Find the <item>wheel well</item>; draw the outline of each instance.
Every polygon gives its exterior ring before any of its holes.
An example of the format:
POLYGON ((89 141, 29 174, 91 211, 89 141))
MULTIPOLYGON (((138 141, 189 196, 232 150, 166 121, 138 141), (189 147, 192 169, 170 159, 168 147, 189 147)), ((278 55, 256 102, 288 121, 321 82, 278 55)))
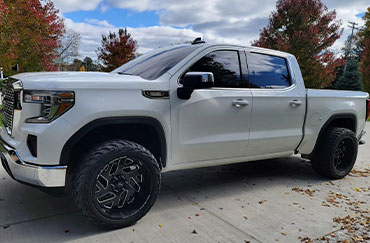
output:
POLYGON ((356 133, 356 120, 355 120, 352 118, 338 118, 331 121, 326 128, 327 130, 330 127, 337 127, 346 128, 356 133))
POLYGON ((166 144, 163 130, 161 125, 157 123, 153 123, 153 120, 140 119, 140 121, 135 119, 114 120, 110 119, 106 122, 98 121, 86 126, 76 133, 64 146, 61 157, 61 164, 67 164, 70 171, 74 171, 87 152, 103 142, 114 139, 123 139, 138 143, 148 149, 154 156, 158 162, 161 169, 166 166, 166 144), (158 126, 158 124, 160 127, 160 131, 158 126))
POLYGON ((336 114, 338 115, 334 115, 328 119, 328 120, 323 126, 321 129, 319 134, 313 151, 312 154, 314 153, 323 136, 327 130, 329 128, 333 127, 337 127, 346 128, 352 131, 356 134, 357 126, 356 116, 353 114, 336 114))

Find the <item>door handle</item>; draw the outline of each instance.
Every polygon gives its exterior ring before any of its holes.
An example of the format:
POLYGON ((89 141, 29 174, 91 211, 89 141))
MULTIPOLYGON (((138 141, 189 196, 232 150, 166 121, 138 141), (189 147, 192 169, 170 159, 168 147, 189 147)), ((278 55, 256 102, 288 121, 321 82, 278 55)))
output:
POLYGON ((295 108, 301 106, 302 105, 302 101, 298 100, 294 100, 290 101, 290 106, 295 108))
POLYGON ((239 108, 244 107, 249 105, 249 101, 242 99, 237 99, 233 101, 232 104, 234 107, 239 108))

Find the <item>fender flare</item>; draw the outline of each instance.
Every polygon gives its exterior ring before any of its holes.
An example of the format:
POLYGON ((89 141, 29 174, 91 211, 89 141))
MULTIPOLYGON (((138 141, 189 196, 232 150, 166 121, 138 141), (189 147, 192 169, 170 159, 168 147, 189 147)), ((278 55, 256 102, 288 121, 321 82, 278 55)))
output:
POLYGON ((151 117, 142 117, 136 116, 134 117, 110 117, 97 119, 90 122, 85 125, 72 135, 69 139, 64 145, 61 153, 60 160, 60 165, 66 165, 69 163, 69 159, 72 151, 75 145, 86 135, 92 131, 100 127, 110 125, 141 124, 148 125, 154 128, 157 133, 158 137, 160 138, 161 152, 162 161, 157 161, 160 162, 162 167, 166 167, 167 157, 167 149, 166 138, 165 133, 163 127, 160 122, 156 119, 151 117))
POLYGON ((324 133, 329 126, 334 120, 339 119, 349 119, 353 120, 355 125, 354 129, 354 133, 356 133, 357 129, 357 118, 355 114, 351 113, 340 113, 338 114, 333 114, 324 124, 320 130, 318 137, 317 137, 315 145, 313 150, 311 154, 313 154, 315 151, 324 133))

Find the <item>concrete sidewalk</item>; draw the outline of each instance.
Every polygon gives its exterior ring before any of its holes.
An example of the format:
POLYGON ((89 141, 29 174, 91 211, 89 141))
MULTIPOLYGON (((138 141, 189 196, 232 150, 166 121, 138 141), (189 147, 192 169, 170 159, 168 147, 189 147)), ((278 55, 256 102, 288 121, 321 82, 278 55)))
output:
MULTIPOLYGON (((77 210, 70 196, 55 198, 36 190, 13 181, 1 167, 0 172, 0 242, 63 242, 67 241, 90 242, 248 242, 299 242, 306 237, 314 239, 324 236, 334 242, 338 239, 351 239, 344 230, 339 230, 343 225, 339 219, 348 215, 360 221, 369 216, 370 190, 369 173, 356 172, 342 180, 330 181, 315 174, 309 162, 298 157, 248 163, 168 173, 163 176, 162 192, 152 210, 134 226, 114 231, 103 231, 89 224, 77 210), (332 222, 337 217, 337 223, 332 222)), ((364 139, 369 143, 361 147, 355 169, 359 171, 370 170, 370 138, 369 133, 364 139)), ((366 234, 369 224, 365 224, 365 231, 362 227, 362 235, 366 234)), ((370 133, 370 123, 366 128, 370 133)))

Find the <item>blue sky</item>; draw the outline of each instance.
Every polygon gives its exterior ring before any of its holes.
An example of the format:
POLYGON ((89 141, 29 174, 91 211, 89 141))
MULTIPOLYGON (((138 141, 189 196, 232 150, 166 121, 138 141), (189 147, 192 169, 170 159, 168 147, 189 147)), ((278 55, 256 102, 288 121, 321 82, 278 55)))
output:
POLYGON ((149 11, 139 12, 127 9, 110 8, 103 12, 100 7, 100 9, 88 11, 76 11, 65 13, 64 16, 71 19, 75 22, 83 22, 88 19, 106 20, 111 24, 115 26, 135 27, 143 27, 154 26, 159 24, 159 15, 154 11, 149 11))
MULTIPOLYGON (((62 0, 52 0, 65 19, 66 27, 81 34, 80 57, 89 56, 96 59, 96 49, 100 46, 101 36, 117 30, 126 27, 138 44, 141 53, 166 45, 180 43, 191 40, 197 37, 203 37, 208 42, 248 45, 257 38, 261 29, 268 24, 268 18, 271 11, 275 10, 276 0, 266 0, 262 1, 256 0, 181 0, 62 0)), ((333 49, 339 52, 350 32, 347 22, 354 21, 362 25, 362 17, 367 8, 370 7, 368 0, 321 0, 331 10, 336 10, 338 19, 342 20, 344 31, 342 38, 334 44, 333 49)))

